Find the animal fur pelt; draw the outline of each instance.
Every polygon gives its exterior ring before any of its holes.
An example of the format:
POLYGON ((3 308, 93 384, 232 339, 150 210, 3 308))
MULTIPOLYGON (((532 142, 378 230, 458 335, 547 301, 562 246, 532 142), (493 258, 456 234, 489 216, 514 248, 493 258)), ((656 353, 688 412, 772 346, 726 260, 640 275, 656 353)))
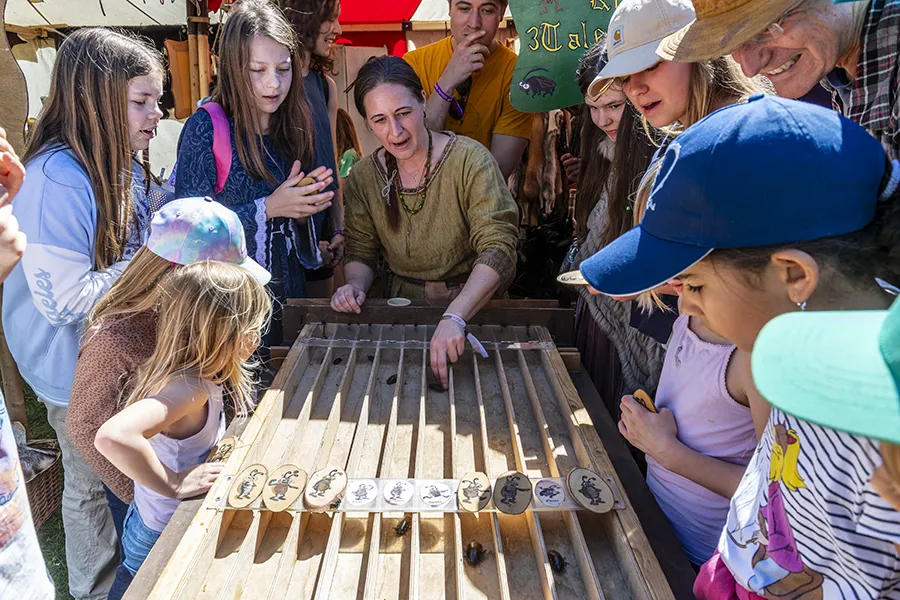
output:
POLYGON ((517 254, 517 272, 515 280, 509 289, 509 294, 514 297, 524 297, 536 299, 563 299, 556 281, 557 274, 571 244, 573 233, 573 224, 570 218, 559 218, 552 215, 541 219, 541 224, 537 226, 527 226, 520 230, 517 254))
POLYGON ((527 226, 538 226, 541 216, 555 212, 564 217, 566 210, 564 178, 560 165, 557 150, 557 140, 560 133, 560 124, 564 131, 568 126, 568 118, 564 111, 554 111, 550 113, 538 113, 534 115, 531 134, 527 152, 510 179, 510 187, 519 205, 523 224, 527 226))
POLYGON ((26 442, 26 433, 25 429, 21 423, 14 421, 12 425, 14 437, 16 444, 24 477, 26 482, 30 480, 47 468, 57 459, 57 454, 49 450, 29 446, 26 442))

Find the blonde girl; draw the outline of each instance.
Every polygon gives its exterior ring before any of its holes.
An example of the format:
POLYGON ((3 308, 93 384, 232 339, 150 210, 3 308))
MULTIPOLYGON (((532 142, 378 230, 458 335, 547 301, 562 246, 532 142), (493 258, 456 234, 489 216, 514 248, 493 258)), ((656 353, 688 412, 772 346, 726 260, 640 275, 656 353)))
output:
MULTIPOLYGON (((834 402, 835 386, 823 385, 828 378, 848 372, 865 344, 832 344, 822 328, 788 327, 781 340, 807 340, 819 357, 828 356, 834 363, 807 364, 802 372, 788 370, 783 353, 765 363, 775 372, 765 376, 757 370, 760 332, 783 314, 836 311, 882 319, 893 298, 876 280, 900 280, 900 258, 897 254, 900 211, 900 162, 889 162, 880 143, 859 126, 827 108, 768 96, 722 109, 678 136, 663 157, 642 223, 583 264, 582 271, 595 289, 612 294, 641 292, 676 277, 683 289, 683 311, 752 356, 754 378, 762 393, 773 398, 784 388, 802 391, 808 405, 834 402), (792 175, 760 193, 757 186, 741 184, 744 174, 786 171, 792 175)), ((803 412, 799 419, 773 406, 760 440, 731 499, 716 554, 701 570, 693 591, 698 598, 894 598, 899 572, 900 515, 890 495, 877 485, 887 453, 849 414, 884 401, 886 388, 896 397, 896 388, 862 377, 853 381, 857 396, 843 398, 847 408, 838 417, 852 433, 831 429, 830 422, 803 412)))
POLYGON ((98 451, 135 483, 134 499, 126 516, 123 537, 123 565, 131 577, 137 572, 181 500, 207 492, 222 469, 221 463, 204 463, 209 451, 221 437, 225 427, 222 400, 223 386, 227 386, 239 412, 247 412, 253 401, 250 357, 259 345, 262 332, 271 315, 271 300, 265 289, 248 270, 236 265, 217 261, 203 261, 166 273, 157 288, 158 318, 156 345, 152 355, 137 368, 132 390, 122 410, 99 428, 95 442, 98 451))
MULTIPOLYGON (((226 157, 230 165, 223 188, 217 188, 220 167, 213 149, 216 128, 209 112, 201 109, 187 120, 179 141, 175 194, 177 198, 210 196, 238 214, 246 234, 249 255, 273 273, 272 291, 277 300, 307 297, 304 269, 319 268, 321 260, 315 229, 309 218, 331 206, 334 191, 325 191, 333 182, 332 171, 323 167, 313 168, 314 150, 312 121, 304 93, 302 59, 295 34, 279 9, 266 0, 242 0, 229 15, 223 27, 219 48, 220 74, 212 99, 223 110, 231 152, 226 157), (308 173, 316 181, 298 186, 308 173)), ((268 336, 273 340, 281 342, 280 321, 277 313, 268 336)))
POLYGON ((620 78, 625 94, 641 115, 644 123, 672 134, 684 130, 718 108, 746 100, 753 94, 765 91, 761 84, 744 76, 735 62, 729 58, 720 58, 704 63, 679 63, 662 60, 655 50, 659 42, 694 19, 694 11, 690 0, 626 0, 620 2, 610 21, 609 29, 612 33, 607 42, 609 61, 590 88, 606 85, 610 78, 620 78))
MULTIPOLYGON (((86 327, 85 341, 80 349, 66 422, 67 434, 72 444, 87 464, 102 480, 118 536, 120 540, 128 505, 133 499, 133 481, 112 465, 93 445, 98 428, 118 411, 129 394, 138 366, 149 358, 154 350, 158 320, 157 285, 169 271, 204 260, 216 260, 251 266, 246 256, 243 232, 237 215, 210 199, 193 198, 171 202, 154 215, 150 237, 117 281, 90 313, 86 327)), ((268 282, 267 275, 259 266, 252 266, 262 284, 268 282)), ((115 585, 109 594, 115 594, 115 585)))
POLYGON ((86 466, 66 437, 65 422, 83 320, 119 276, 146 233, 147 222, 139 222, 132 192, 134 153, 147 149, 161 114, 156 104, 162 92, 163 68, 161 55, 142 39, 100 28, 85 28, 70 34, 60 46, 54 67, 49 95, 24 155, 27 175, 13 211, 29 243, 21 262, 3 285, 3 323, 9 346, 22 375, 48 409, 48 419, 60 441, 65 477, 62 512, 65 531, 70 591, 75 599, 104 597, 112 581, 116 552, 116 537, 99 478, 86 466))

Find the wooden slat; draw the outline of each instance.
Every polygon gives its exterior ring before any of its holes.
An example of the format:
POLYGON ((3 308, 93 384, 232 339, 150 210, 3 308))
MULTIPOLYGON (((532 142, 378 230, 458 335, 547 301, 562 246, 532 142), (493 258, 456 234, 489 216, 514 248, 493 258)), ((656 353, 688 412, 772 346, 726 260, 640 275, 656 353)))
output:
MULTIPOLYGON (((518 425, 507 378, 500 351, 494 351, 495 361, 501 392, 504 400, 516 467, 519 472, 526 473, 526 465, 518 425)), ((551 569, 547 557, 547 551, 538 515, 532 511, 525 511, 525 515, 530 530, 536 563, 542 569, 540 579, 545 599, 557 600, 557 595, 551 569)), ((497 341, 496 328, 492 326, 488 328, 494 341, 497 341)))
MULTIPOLYGON (((614 468, 601 442, 558 353, 548 350, 541 350, 542 362, 562 414, 569 427, 570 436, 581 464, 590 466, 597 473, 610 476, 620 490, 624 489, 614 468)), ((614 532, 609 536, 616 547, 616 553, 632 587, 638 596, 657 599, 672 598, 672 592, 627 496, 623 494, 624 510, 616 510, 613 514, 614 532)), ((552 341, 548 331, 536 327, 536 334, 539 340, 552 341)))
MULTIPOLYGON (((472 355, 477 404, 478 408, 482 451, 485 472, 490 480, 494 480, 498 473, 492 473, 490 467, 491 462, 488 454, 490 445, 487 429, 483 394, 479 369, 479 359, 473 351, 472 355)), ((506 563, 500 531, 499 520, 497 512, 490 513, 492 534, 496 559, 497 575, 500 588, 501 600, 510 600, 509 584, 506 577, 506 563)))
MULTIPOLYGON (((420 393, 419 409, 415 452, 412 458, 414 462, 414 476, 418 479, 424 478, 425 450, 426 400, 427 378, 427 364, 428 352, 423 350, 421 360, 420 393)), ((420 547, 421 543, 420 516, 417 512, 411 515, 410 544, 411 542, 410 560, 409 587, 409 599, 418 600, 420 593, 421 580, 420 575, 421 566, 420 561, 420 547)), ((423 327, 422 336, 423 341, 428 341, 428 329, 423 327)))
MULTIPOLYGON (((564 510, 563 515, 584 581, 585 587, 591 600, 605 600, 594 565, 589 553, 582 529, 575 512, 564 510)), ((520 369, 522 373, 528 395, 542 442, 549 469, 552 477, 557 477, 561 476, 555 456, 556 445, 553 441, 548 423, 545 417, 523 349, 516 352, 520 369)), ((527 339, 518 328, 511 328, 515 340, 523 341, 527 339)))
MULTIPOLYGON (((398 367, 391 408, 381 461, 375 477, 384 477, 384 469, 390 469, 397 437, 397 424, 399 399, 404 377, 405 350, 401 345, 398 367)), ((368 566, 363 596, 365 600, 373 600, 378 597, 378 574, 380 570, 380 552, 382 515, 376 512, 372 517, 372 525, 368 555, 368 566)))
MULTIPOLYGON (((452 513, 454 541, 454 559, 453 559, 457 599, 465 600, 465 587, 466 579, 464 563, 461 524, 459 513, 452 513)), ((449 382, 448 395, 449 399, 450 453, 450 459, 452 467, 451 477, 455 479, 459 478, 457 463, 458 450, 457 445, 456 403, 455 394, 454 369, 453 364, 448 364, 449 382)), ((425 375, 423 371, 423 380, 425 375)))
MULTIPOLYGON (((330 299, 289 299, 283 309, 283 326, 288 345, 302 327, 310 323, 377 323, 399 325, 437 324, 446 308, 419 300, 413 300, 410 306, 400 308, 388 306, 385 300, 369 299, 364 306, 361 314, 334 312, 330 307, 330 299)), ((531 326, 544 326, 552 333, 558 346, 574 346, 574 310, 561 307, 556 301, 536 300, 504 301, 492 300, 474 316, 470 320, 470 325, 531 326)))

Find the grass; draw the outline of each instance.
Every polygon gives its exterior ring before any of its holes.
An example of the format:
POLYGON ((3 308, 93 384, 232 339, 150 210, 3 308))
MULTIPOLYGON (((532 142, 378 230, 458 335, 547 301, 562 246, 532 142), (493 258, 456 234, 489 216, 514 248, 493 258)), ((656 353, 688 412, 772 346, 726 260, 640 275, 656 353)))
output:
MULTIPOLYGON (((68 585, 68 574, 65 549, 65 538, 60 509, 38 530, 38 540, 48 569, 55 584, 57 600, 68 600, 70 597, 68 585)), ((47 411, 43 403, 39 402, 30 388, 23 383, 25 391, 25 400, 28 423, 28 439, 56 439, 56 434, 47 421, 47 411)))

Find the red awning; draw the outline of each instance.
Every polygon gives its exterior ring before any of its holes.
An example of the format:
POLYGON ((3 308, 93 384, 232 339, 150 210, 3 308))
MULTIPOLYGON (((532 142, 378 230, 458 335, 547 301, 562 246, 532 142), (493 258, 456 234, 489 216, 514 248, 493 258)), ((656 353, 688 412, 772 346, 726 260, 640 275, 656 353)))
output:
POLYGON ((421 0, 396 0, 384 1, 362 0, 342 0, 340 22, 343 25, 400 23, 410 20, 421 2, 421 0))

